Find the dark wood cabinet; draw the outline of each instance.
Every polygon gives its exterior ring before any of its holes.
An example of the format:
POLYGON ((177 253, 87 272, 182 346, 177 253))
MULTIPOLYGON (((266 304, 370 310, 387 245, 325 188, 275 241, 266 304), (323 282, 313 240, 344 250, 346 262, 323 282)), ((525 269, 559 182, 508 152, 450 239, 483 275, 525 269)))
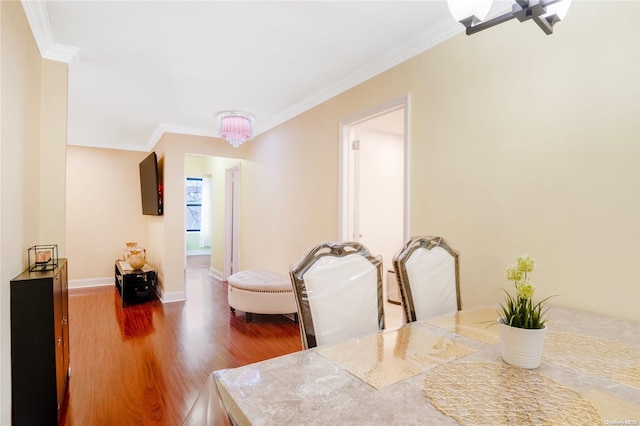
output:
POLYGON ((57 425, 61 406, 63 401, 69 375, 69 340, 67 259, 59 259, 57 267, 52 270, 31 272, 27 270, 13 279, 10 284, 11 302, 11 354, 12 376, 12 424, 17 425, 57 425))
POLYGON ((154 269, 146 265, 141 269, 134 270, 129 267, 128 263, 120 260, 115 260, 115 274, 114 278, 116 287, 121 297, 123 307, 129 302, 143 302, 148 301, 157 296, 157 287, 156 274, 154 269))

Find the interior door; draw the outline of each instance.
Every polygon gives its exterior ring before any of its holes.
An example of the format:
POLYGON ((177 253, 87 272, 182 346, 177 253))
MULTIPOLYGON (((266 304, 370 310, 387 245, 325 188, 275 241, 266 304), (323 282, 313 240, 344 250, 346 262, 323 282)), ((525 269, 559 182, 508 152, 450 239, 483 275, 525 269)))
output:
POLYGON ((357 171, 354 195, 354 221, 357 225, 354 230, 359 241, 369 248, 373 253, 382 255, 386 271, 392 268, 392 258, 396 251, 400 249, 403 243, 403 159, 402 140, 401 136, 383 133, 372 130, 362 129, 360 133, 360 140, 359 149, 356 154, 358 164, 357 171))
MULTIPOLYGON (((405 176, 404 109, 396 109, 361 121, 349 127, 349 146, 348 207, 349 215, 346 239, 362 242, 374 255, 382 255, 384 271, 393 270, 392 259, 396 252, 401 248, 405 238, 405 176)), ((388 274, 384 273, 385 283, 388 274)))

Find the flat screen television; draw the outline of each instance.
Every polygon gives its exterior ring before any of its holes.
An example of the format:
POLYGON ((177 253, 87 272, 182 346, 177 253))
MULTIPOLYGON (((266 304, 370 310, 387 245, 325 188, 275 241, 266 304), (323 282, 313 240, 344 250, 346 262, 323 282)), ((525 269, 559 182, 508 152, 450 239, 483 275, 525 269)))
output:
POLYGON ((152 151, 143 161, 139 163, 142 210, 143 215, 151 215, 158 216, 163 214, 162 183, 161 175, 159 173, 158 161, 156 153, 152 151))

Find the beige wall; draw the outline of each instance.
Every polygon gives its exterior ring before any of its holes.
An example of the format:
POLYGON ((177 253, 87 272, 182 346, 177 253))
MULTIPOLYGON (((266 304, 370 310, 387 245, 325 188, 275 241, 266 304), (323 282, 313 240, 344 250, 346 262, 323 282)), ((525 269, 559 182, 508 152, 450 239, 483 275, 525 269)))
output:
POLYGON ((139 173, 139 162, 146 157, 149 153, 73 146, 67 148, 67 196, 66 229, 67 252, 70 259, 69 278, 74 286, 78 286, 113 282, 114 266, 115 259, 122 258, 126 242, 134 241, 144 248, 148 245, 148 232, 147 217, 142 215, 139 173))
POLYGON ((298 261, 304 252, 317 242, 337 239, 338 225, 338 120, 368 106, 364 101, 355 100, 356 107, 350 110, 341 102, 327 102, 261 135, 247 144, 247 155, 241 173, 240 269, 261 268, 288 275, 289 266, 298 261))
POLYGON ((462 299, 465 307, 501 301, 501 288, 509 288, 503 270, 524 252, 536 257, 540 267, 532 274, 540 297, 557 294, 556 304, 640 321, 640 181, 639 177, 640 153, 640 4, 636 2, 574 2, 567 18, 552 36, 545 36, 534 24, 511 22, 470 37, 460 35, 275 128, 247 144, 247 161, 243 167, 241 268, 264 267, 286 275, 289 266, 316 242, 338 238, 338 122, 342 119, 410 92, 411 235, 442 235, 461 252, 462 299))
POLYGON ((0 9, 0 204, 0 424, 11 424, 10 337, 10 293, 9 281, 27 267, 27 249, 36 244, 58 243, 60 256, 65 256, 64 225, 64 145, 66 141, 66 114, 67 66, 42 60, 19 1, 1 1, 0 9))
POLYGON ((529 253, 540 262, 532 277, 538 288, 539 296, 558 295, 552 303, 627 318, 640 319, 639 250, 640 187, 638 182, 640 114, 640 16, 638 3, 577 3, 572 6, 571 14, 552 37, 541 35, 535 25, 502 25, 468 43, 468 39, 460 36, 405 65, 437 78, 413 91, 412 138, 412 233, 444 234, 461 253, 463 300, 467 306, 494 302, 502 297, 498 288, 509 288, 502 272, 520 253, 529 253))
POLYGON ((206 163, 207 157, 202 156, 190 155, 186 155, 185 158, 185 177, 200 177, 204 176, 205 172, 206 163))
POLYGON ((66 175, 67 105, 68 67, 65 63, 43 60, 41 77, 41 95, 40 162, 40 180, 39 184, 41 200, 40 212, 40 244, 58 244, 59 254, 65 255, 65 226, 66 201, 65 197, 66 175))

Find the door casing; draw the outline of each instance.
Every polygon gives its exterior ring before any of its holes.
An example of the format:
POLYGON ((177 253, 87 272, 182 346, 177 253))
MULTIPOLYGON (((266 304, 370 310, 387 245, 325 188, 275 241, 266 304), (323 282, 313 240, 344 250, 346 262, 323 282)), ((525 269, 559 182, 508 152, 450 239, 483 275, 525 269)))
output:
POLYGON ((226 170, 225 187, 226 185, 225 206, 225 238, 224 261, 223 280, 226 281, 228 277, 239 270, 239 209, 240 187, 240 164, 226 170))
POLYGON ((340 241, 351 241, 355 238, 350 232, 350 203, 353 195, 350 180, 350 151, 352 147, 352 130, 357 124, 387 113, 400 108, 404 108, 404 156, 403 201, 403 237, 405 241, 408 239, 410 226, 410 160, 410 95, 406 94, 396 99, 346 118, 340 122, 339 187, 339 208, 338 233, 340 241))

